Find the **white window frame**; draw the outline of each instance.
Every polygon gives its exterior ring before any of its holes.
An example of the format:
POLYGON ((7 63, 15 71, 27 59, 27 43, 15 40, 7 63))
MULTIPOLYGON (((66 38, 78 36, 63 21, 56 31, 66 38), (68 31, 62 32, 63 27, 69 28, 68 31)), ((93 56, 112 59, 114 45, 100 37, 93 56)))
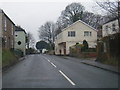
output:
POLYGON ((76 32, 74 31, 68 31, 68 37, 75 37, 76 36, 76 32))
POLYGON ((90 31, 84 31, 84 36, 92 36, 92 32, 90 31))

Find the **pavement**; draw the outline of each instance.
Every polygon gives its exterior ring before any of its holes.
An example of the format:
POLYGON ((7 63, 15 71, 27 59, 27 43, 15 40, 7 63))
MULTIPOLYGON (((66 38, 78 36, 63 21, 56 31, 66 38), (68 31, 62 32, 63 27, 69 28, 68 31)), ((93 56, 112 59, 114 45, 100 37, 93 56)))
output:
POLYGON ((30 55, 26 58, 13 66, 5 72, 3 74, 2 80, 3 80, 2 84, 3 88, 118 88, 118 76, 120 76, 116 73, 113 73, 105 70, 103 69, 97 68, 90 65, 84 64, 80 62, 84 61, 86 60, 80 60, 75 58, 69 57, 62 57, 53 55, 49 55, 37 54, 35 55, 30 55))
POLYGON ((120 67, 113 66, 109 65, 103 64, 94 60, 85 60, 81 62, 84 64, 91 65, 92 66, 103 69, 109 71, 116 73, 119 73, 120 75, 119 67, 120 69, 120 67))
POLYGON ((96 62, 96 58, 88 58, 84 59, 86 58, 80 58, 82 59, 73 57, 64 56, 62 57, 67 59, 68 58, 69 59, 70 58, 74 60, 79 60, 81 63, 92 66, 102 69, 115 73, 120 74, 120 70, 119 69, 120 67, 116 66, 109 65, 101 63, 97 61, 96 62))

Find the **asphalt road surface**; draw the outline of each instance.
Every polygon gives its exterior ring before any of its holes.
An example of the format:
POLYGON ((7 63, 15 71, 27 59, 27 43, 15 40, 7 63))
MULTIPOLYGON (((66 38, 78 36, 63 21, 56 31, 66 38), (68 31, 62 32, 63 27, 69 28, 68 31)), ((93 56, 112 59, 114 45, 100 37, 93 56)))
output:
POLYGON ((101 69, 91 66, 81 63, 81 60, 74 59, 70 57, 68 58, 58 56, 50 55, 36 54, 34 55, 29 55, 25 60, 21 61, 15 65, 13 66, 5 72, 3 73, 2 82, 2 87, 5 88, 117 88, 118 86, 118 75, 115 73, 114 73, 101 69))

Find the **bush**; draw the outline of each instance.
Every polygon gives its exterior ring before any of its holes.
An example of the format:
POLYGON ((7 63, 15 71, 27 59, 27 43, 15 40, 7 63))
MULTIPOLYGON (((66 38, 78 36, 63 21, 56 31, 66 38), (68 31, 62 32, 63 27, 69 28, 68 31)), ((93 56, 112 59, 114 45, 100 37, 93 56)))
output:
POLYGON ((16 55, 17 56, 19 57, 23 57, 23 51, 19 49, 15 49, 14 52, 16 55))

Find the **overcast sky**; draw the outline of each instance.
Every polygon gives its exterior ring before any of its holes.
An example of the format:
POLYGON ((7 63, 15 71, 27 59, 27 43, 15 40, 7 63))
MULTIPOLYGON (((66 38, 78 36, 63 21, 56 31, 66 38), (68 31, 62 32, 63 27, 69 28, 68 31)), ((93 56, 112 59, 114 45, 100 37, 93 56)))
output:
POLYGON ((13 1, 15 0, 10 1, 12 0, 2 0, 4 1, 0 1, 0 8, 4 10, 4 11, 16 25, 19 25, 27 31, 25 32, 31 32, 33 35, 36 41, 38 41, 39 40, 38 35, 38 28, 45 23, 45 22, 50 21, 56 22, 57 18, 59 17, 62 10, 64 10, 67 5, 73 2, 80 2, 85 6, 86 10, 95 12, 95 10, 93 8, 95 3, 94 0, 76 0, 78 1, 74 0, 60 0, 56 1, 52 0, 52 1, 47 0, 41 1, 43 0, 39 1, 35 1, 37 0, 30 1, 30 0, 25 2, 24 0, 24 2, 21 0, 22 1, 16 0, 18 2, 13 1))

